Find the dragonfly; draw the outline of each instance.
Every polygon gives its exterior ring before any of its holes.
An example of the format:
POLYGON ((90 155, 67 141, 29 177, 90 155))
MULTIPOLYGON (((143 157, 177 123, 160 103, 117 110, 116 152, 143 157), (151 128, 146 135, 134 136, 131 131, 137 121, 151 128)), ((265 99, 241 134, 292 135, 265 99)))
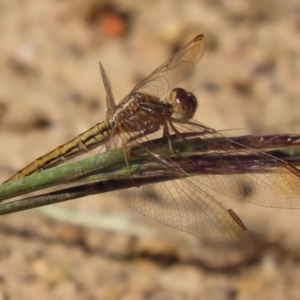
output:
MULTIPOLYGON (((144 146, 147 153, 151 156, 153 161, 158 162, 173 176, 171 181, 152 184, 115 193, 127 204, 144 215, 171 227, 187 232, 214 245, 250 252, 253 247, 251 239, 245 225, 233 210, 227 208, 216 199, 220 194, 264 206, 283 208, 300 208, 300 171, 290 163, 225 137, 223 133, 210 128, 193 119, 198 103, 196 96, 192 93, 175 86, 193 70, 204 54, 206 43, 204 35, 200 34, 195 37, 172 57, 160 66, 141 82, 117 105, 114 98, 110 81, 101 63, 100 69, 106 93, 107 112, 106 119, 64 144, 37 159, 11 177, 6 182, 15 180, 57 165, 98 147, 105 150, 115 149, 120 141, 128 168, 131 160, 130 148, 135 145, 150 145, 153 138, 161 137, 166 138, 169 150, 173 151, 173 156, 177 155, 173 148, 174 136, 180 140, 188 139, 189 135, 196 136, 201 140, 218 140, 227 141, 218 144, 219 146, 206 151, 200 151, 204 161, 211 161, 223 171, 216 174, 209 173, 198 176, 194 176, 167 155, 154 153, 153 147, 144 146), (244 196, 244 182, 248 182, 255 188, 249 197, 244 196), (251 162, 243 166, 243 159, 251 155, 251 162), (269 161, 280 162, 280 164, 274 164, 269 161), (163 97, 170 91, 169 96, 163 97), (235 167, 231 167, 234 161, 235 167)), ((184 164, 195 167, 196 162, 183 156, 184 164)), ((134 177, 129 174, 129 178, 134 182, 134 177)))

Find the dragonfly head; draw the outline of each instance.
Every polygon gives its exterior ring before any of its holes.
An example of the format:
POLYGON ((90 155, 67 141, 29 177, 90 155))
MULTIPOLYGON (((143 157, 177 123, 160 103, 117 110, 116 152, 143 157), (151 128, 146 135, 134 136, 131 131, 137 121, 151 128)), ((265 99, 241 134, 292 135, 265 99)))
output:
POLYGON ((197 108, 197 100, 196 98, 192 92, 188 92, 185 90, 181 88, 174 88, 171 92, 168 101, 172 106, 173 110, 172 115, 171 117, 173 121, 181 123, 185 123, 189 121, 194 115, 197 108))

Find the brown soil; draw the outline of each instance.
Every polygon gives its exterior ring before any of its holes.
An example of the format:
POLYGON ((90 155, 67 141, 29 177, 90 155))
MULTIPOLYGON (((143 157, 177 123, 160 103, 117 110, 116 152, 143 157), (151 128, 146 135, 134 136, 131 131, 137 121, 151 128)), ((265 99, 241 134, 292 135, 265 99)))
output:
MULTIPOLYGON (((89 0, 62 1, 12 0, 0 2, 0 180, 4 180, 29 162, 80 133, 106 117, 105 97, 97 61, 103 64, 112 83, 116 99, 121 99, 142 79, 169 57, 181 46, 199 33, 205 34, 209 47, 194 73, 180 85, 194 91, 200 103, 196 119, 214 129, 244 128, 248 134, 300 132, 300 37, 300 3, 296 1, 245 1, 241 0, 225 1, 172 1, 103 1, 89 0)), ((255 250, 253 254, 246 254, 205 246, 195 237, 163 226, 136 213, 112 195, 100 195, 81 199, 39 209, 0 217, 0 299, 131 299, 273 299, 300 299, 300 225, 300 211, 272 209, 234 201, 222 204, 233 209, 245 223, 253 239, 255 250)))

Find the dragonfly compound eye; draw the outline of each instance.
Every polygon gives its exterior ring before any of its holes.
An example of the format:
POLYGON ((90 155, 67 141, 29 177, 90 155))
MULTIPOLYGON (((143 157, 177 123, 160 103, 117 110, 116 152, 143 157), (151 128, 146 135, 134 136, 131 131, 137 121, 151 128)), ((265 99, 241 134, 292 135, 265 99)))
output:
POLYGON ((197 108, 197 100, 193 93, 187 91, 181 88, 174 88, 171 92, 169 97, 169 101, 173 108, 172 119, 174 121, 182 123, 188 122, 194 115, 197 108))

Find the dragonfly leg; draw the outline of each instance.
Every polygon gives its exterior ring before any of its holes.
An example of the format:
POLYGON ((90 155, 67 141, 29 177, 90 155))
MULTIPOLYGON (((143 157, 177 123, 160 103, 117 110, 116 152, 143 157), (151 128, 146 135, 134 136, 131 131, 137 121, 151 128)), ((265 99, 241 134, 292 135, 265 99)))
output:
MULTIPOLYGON (((179 139, 183 141, 187 139, 178 131, 178 129, 174 126, 173 122, 169 121, 170 126, 173 131, 179 139)), ((173 148, 172 143, 170 137, 169 129, 166 123, 164 130, 164 135, 165 133, 168 137, 168 141, 171 152, 172 150, 173 152, 173 148)))
POLYGON ((132 143, 132 142, 148 135, 157 131, 157 128, 149 130, 147 130, 141 133, 139 133, 129 138, 124 138, 124 136, 122 133, 120 136, 123 141, 122 148, 123 148, 126 165, 128 170, 129 176, 134 185, 134 186, 138 187, 134 181, 134 180, 130 171, 130 165, 129 161, 130 155, 130 143, 132 143))
POLYGON ((157 132, 158 128, 154 128, 156 129, 146 130, 131 137, 124 142, 127 144, 129 144, 134 141, 151 134, 157 132))
POLYGON ((216 130, 205 125, 204 124, 196 123, 190 121, 190 122, 187 123, 190 125, 191 125, 201 128, 201 129, 203 132, 203 134, 208 133, 216 133, 216 130))
POLYGON ((185 140, 185 139, 180 133, 177 129, 172 122, 169 122, 171 127, 174 132, 181 140, 185 140))
POLYGON ((134 185, 135 187, 136 185, 133 179, 132 175, 130 171, 129 158, 130 154, 130 150, 127 143, 123 143, 122 148, 123 148, 124 156, 128 172, 130 178, 134 185))
MULTIPOLYGON (((172 152, 174 152, 173 149, 172 143, 170 137, 170 133, 169 128, 167 123, 165 123, 164 126, 163 133, 163 137, 166 137, 167 138, 169 147, 172 152)), ((174 131, 176 134, 177 136, 177 132, 179 133, 174 126, 171 128, 174 130, 173 128, 174 127, 175 129, 175 131, 174 131)))

